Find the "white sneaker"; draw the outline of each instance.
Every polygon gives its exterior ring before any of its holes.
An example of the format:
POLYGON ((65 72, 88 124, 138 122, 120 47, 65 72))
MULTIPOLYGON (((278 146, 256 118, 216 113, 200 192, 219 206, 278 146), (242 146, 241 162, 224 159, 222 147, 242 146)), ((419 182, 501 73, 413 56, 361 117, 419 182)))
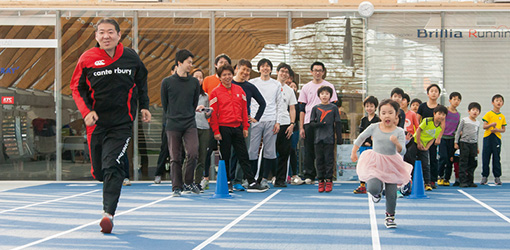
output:
POLYGON ((156 184, 160 184, 161 182, 161 176, 155 176, 154 184, 155 183, 156 184))
POLYGON ((131 186, 131 183, 129 179, 127 178, 126 177, 123 181, 123 186, 131 186))
POLYGON ((301 185, 305 182, 298 176, 294 176, 296 177, 292 177, 291 180, 291 185, 301 185))
POLYGON ((313 185, 315 183, 314 180, 310 179, 311 178, 306 178, 305 181, 306 184, 309 185, 313 185))

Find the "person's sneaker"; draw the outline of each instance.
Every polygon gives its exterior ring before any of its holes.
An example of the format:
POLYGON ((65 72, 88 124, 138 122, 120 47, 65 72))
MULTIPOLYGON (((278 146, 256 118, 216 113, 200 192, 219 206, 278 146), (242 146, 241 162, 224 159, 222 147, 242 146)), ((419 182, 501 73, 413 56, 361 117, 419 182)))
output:
POLYGON ((442 186, 444 182, 445 181, 441 178, 442 179, 438 179, 437 184, 438 186, 442 186))
POLYGON ((204 193, 204 189, 202 188, 201 184, 197 184, 195 185, 199 188, 200 192, 200 193, 204 193))
POLYGON ((234 192, 233 185, 231 182, 228 182, 228 187, 229 193, 233 193, 234 192))
POLYGON ((247 190, 241 185, 243 184, 238 184, 240 183, 236 184, 233 186, 233 189, 236 191, 243 191, 247 190))
POLYGON ((189 185, 184 184, 183 186, 182 193, 183 194, 190 194, 191 192, 191 186, 189 185))
POLYGON ((436 182, 431 182, 430 185, 432 189, 437 189, 437 185, 436 182))
POLYGON ((352 192, 355 194, 366 194, 366 186, 362 185, 364 186, 361 185, 352 192))
POLYGON ((498 185, 502 185, 502 183, 500 179, 500 177, 495 177, 495 184, 498 185))
POLYGON ((243 179, 242 181, 242 185, 246 190, 248 188, 249 184, 247 179, 243 179))
POLYGON ((194 183, 190 184, 184 184, 184 190, 190 191, 187 193, 193 192, 191 193, 200 194, 200 190, 198 186, 194 183))
POLYGON ((425 191, 432 191, 432 188, 430 184, 425 184, 425 191))
POLYGON ((449 180, 444 180, 442 186, 450 186, 450 184, 449 180))
POLYGON ((252 193, 250 192, 259 193, 265 192, 269 189, 266 188, 263 188, 259 183, 255 182, 251 184, 250 184, 247 189, 247 193, 248 192, 252 193))
POLYGON ((474 183, 472 183, 468 185, 470 186, 468 187, 478 187, 478 185, 474 183))
POLYGON ((113 217, 111 214, 104 212, 103 215, 103 217, 100 222, 101 232, 103 233, 110 234, 112 230, 113 226, 113 217))
POLYGON ((286 182, 287 184, 291 184, 292 180, 291 176, 287 176, 286 182))
POLYGON ((323 193, 325 190, 325 182, 323 181, 319 181, 318 187, 318 191, 319 193, 323 193))
POLYGON ((400 190, 401 194, 406 195, 412 194, 411 193, 412 183, 411 181, 406 184, 407 185, 402 185, 400 188, 400 190))
POLYGON ((460 182, 459 182, 456 180, 452 186, 460 186, 460 182))
POLYGON ((461 188, 465 188, 471 186, 469 184, 463 183, 458 186, 461 188))
POLYGON ((155 176, 154 183, 156 184, 160 184, 161 182, 161 176, 155 176))
POLYGON ((268 183, 268 180, 264 178, 263 178, 260 183, 260 185, 261 187, 266 189, 270 189, 270 187, 268 183))
POLYGON ((180 197, 181 195, 181 190, 179 189, 175 189, 174 191, 173 189, 172 196, 173 197, 180 197))
POLYGON ((333 189, 333 182, 329 181, 326 181, 325 188, 325 192, 329 192, 328 193, 332 191, 333 189))
POLYGON ((309 185, 313 185, 314 184, 314 180, 310 179, 311 178, 306 178, 305 180, 305 184, 309 185))
POLYGON ((387 213, 386 212, 385 223, 386 228, 393 229, 393 228, 397 228, 397 224, 395 223, 395 219, 394 215, 391 215, 387 213))
POLYGON ((487 185, 488 181, 487 177, 482 177, 482 179, 480 183, 480 185, 487 185))
POLYGON ((302 180, 299 176, 296 176, 291 179, 291 184, 294 185, 301 185, 305 183, 306 182, 302 180))
POLYGON ((380 195, 382 194, 372 195, 370 193, 372 201, 375 203, 381 202, 380 201, 382 196, 380 195))
POLYGON ((398 191, 397 189, 397 198, 403 198, 404 196, 399 189, 398 191))
POLYGON ((274 185, 274 187, 278 187, 282 188, 287 187, 287 184, 284 182, 276 182, 274 185))
POLYGON ((200 182, 201 187, 205 190, 208 190, 209 188, 209 180, 205 179, 202 179, 201 184, 200 182))
POLYGON ((130 182, 129 178, 125 178, 123 181, 123 186, 131 186, 131 182, 130 182))

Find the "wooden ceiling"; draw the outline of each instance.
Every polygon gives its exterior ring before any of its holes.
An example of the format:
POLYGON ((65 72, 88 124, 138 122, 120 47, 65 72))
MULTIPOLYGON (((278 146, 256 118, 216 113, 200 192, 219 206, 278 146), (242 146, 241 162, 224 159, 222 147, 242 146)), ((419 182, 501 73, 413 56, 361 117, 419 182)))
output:
MULTIPOLYGON (((194 65, 208 72, 209 64, 209 19, 199 19, 179 20, 172 18, 139 18, 139 54, 149 71, 149 77, 148 86, 151 103, 160 104, 160 82, 170 74, 170 69, 174 62, 174 55, 177 50, 185 48, 190 50, 196 55, 194 65)), ((280 44, 287 43, 287 19, 283 18, 264 19, 260 18, 216 18, 216 54, 227 53, 234 61, 242 58, 251 59, 257 55, 266 44, 280 44)), ((1 65, 11 65, 17 67, 16 74, 4 74, 0 81, 0 87, 12 87, 22 89, 53 90, 54 79, 55 55, 54 49, 5 49, 0 49, 1 55, 1 65)), ((96 45, 94 30, 91 24, 96 23, 100 19, 95 17, 75 17, 67 19, 62 17, 62 94, 67 95, 72 95, 69 86, 71 77, 80 55, 88 49, 96 45)), ((32 26, 0 26, 0 39, 55 39, 54 27, 32 26)), ((122 36, 121 41, 125 46, 132 47, 133 34, 132 19, 126 18, 119 18, 122 36)), ((293 26, 304 25, 315 22, 322 19, 300 19, 300 22, 293 22, 293 26)))

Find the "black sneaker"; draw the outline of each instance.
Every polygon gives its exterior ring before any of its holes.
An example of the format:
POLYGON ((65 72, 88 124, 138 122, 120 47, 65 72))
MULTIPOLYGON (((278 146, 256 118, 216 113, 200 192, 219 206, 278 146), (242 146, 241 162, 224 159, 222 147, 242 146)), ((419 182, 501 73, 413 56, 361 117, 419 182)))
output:
POLYGON ((193 184, 184 184, 183 186, 184 190, 183 193, 186 194, 190 193, 192 192, 196 194, 200 194, 200 190, 196 184, 192 183, 193 184))
POLYGON ((201 184, 197 184, 195 185, 199 188, 200 192, 200 193, 204 193, 204 189, 202 188, 201 184))
POLYGON ((173 189, 172 197, 180 197, 181 195, 181 190, 179 189, 175 189, 174 191, 173 189))
POLYGON ((286 183, 284 182, 276 182, 274 185, 274 187, 287 187, 286 183))
POLYGON ((229 193, 233 193, 234 192, 233 185, 230 181, 228 184, 228 187, 229 193))
POLYGON ((397 224, 395 223, 395 219, 394 215, 391 215, 387 213, 386 212, 385 223, 386 228, 392 228, 390 229, 397 228, 397 224))
POLYGON ((376 203, 380 202, 382 196, 380 195, 382 194, 378 194, 376 195, 371 195, 372 200, 375 204, 376 203))
POLYGON ((478 185, 474 183, 472 183, 468 185, 470 186, 468 187, 478 187, 478 185))
POLYGON ((184 184, 182 187, 183 187, 182 192, 182 194, 190 194, 191 192, 191 186, 189 185, 184 184))
POLYGON ((455 181, 453 185, 454 186, 460 186, 460 182, 456 181, 455 181))
POLYGON ((255 182, 251 184, 250 184, 247 189, 247 192, 252 192, 259 193, 266 192, 268 189, 261 186, 259 183, 255 182))
POLYGON ((461 188, 471 187, 470 186, 470 185, 465 183, 463 183, 458 186, 461 188))

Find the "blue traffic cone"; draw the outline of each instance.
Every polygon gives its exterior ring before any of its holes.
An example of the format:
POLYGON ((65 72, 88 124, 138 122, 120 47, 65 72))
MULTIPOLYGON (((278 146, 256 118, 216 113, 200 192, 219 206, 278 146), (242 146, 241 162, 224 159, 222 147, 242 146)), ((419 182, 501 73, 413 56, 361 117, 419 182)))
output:
POLYGON ((220 160, 219 163, 218 172, 217 177, 215 194, 210 197, 211 199, 222 198, 234 198, 229 193, 227 176, 226 173, 226 169, 224 160, 220 160))
POLYGON ((410 199, 428 199, 429 197, 425 195, 424 184, 422 169, 421 161, 417 160, 415 163, 413 178, 412 189, 411 194, 407 197, 410 199))

